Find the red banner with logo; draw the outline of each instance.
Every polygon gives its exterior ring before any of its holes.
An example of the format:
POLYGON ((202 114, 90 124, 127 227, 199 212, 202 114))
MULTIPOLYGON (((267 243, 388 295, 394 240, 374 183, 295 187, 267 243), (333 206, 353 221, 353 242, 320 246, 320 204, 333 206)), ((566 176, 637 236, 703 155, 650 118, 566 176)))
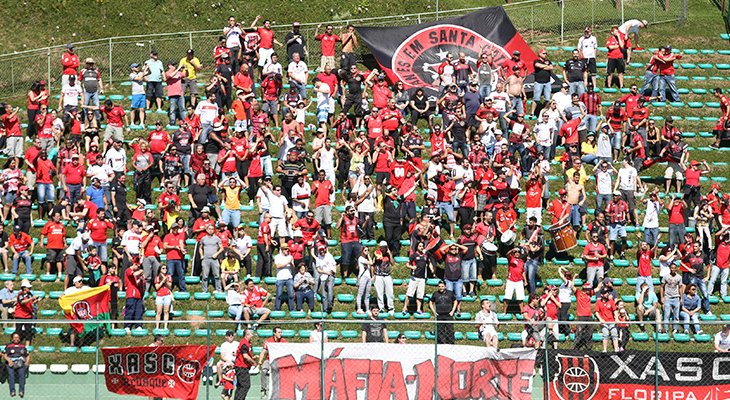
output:
POLYGON ((201 372, 209 356, 214 354, 215 346, 180 345, 174 346, 107 348, 102 348, 105 364, 105 378, 108 391, 118 394, 156 397, 189 400, 196 399, 200 383, 201 372))
POLYGON ((269 343, 271 369, 270 382, 270 400, 337 400, 378 399, 431 400, 436 394, 439 399, 485 399, 530 400, 536 353, 535 349, 508 349, 497 351, 485 347, 450 345, 438 345, 438 357, 434 359, 434 345, 398 345, 379 343, 323 344, 293 344, 269 343))

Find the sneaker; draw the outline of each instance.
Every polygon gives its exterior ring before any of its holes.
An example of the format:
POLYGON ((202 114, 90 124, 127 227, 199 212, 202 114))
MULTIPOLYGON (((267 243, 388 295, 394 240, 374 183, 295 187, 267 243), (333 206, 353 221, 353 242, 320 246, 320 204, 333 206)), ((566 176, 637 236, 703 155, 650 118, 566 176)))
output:
POLYGON ((266 392, 267 391, 263 390, 261 392, 261 398, 264 399, 268 397, 266 392))
POLYGON ((424 313, 421 311, 417 311, 416 314, 418 316, 422 316, 424 313))
POLYGON ((626 252, 622 252, 620 256, 621 260, 626 260, 625 253, 626 252))
POLYGON ((260 324, 256 323, 250 328, 254 331, 256 331, 258 329, 259 325, 260 324))
POLYGON ((678 332, 677 328, 676 330, 675 328, 672 333, 672 335, 676 335, 678 332))
POLYGON ((644 51, 644 49, 638 46, 634 48, 633 51, 644 51))
POLYGON ((715 150, 719 149, 719 146, 715 144, 712 144, 707 147, 710 147, 711 149, 715 149, 715 150))
POLYGON ((704 331, 700 330, 696 333, 696 335, 700 335, 704 333, 702 332, 704 331))
POLYGON ((708 316, 712 316, 713 315, 711 311, 708 311, 706 315, 708 316))
POLYGON ((645 332, 645 327, 642 323, 640 326, 639 324, 639 328, 641 332, 645 332))
POLYGON ((461 317, 461 312, 459 311, 457 311, 455 315, 456 315, 457 318, 461 317))
POLYGON ((252 207, 254 205, 253 200, 249 200, 249 204, 248 202, 249 207, 252 207))
POLYGON ((125 330, 127 334, 131 334, 131 329, 129 328, 125 328, 125 330))
POLYGON ((401 315, 405 316, 406 315, 408 314, 406 310, 402 310, 401 315))
POLYGON ((394 310, 391 310, 387 313, 392 317, 394 316, 394 310))

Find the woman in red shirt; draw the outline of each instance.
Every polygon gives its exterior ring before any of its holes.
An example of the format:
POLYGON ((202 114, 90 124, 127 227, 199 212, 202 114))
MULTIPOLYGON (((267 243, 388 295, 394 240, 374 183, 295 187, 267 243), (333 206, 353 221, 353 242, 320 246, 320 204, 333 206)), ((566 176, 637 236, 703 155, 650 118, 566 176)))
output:
POLYGON ((160 328, 161 315, 164 322, 163 329, 168 329, 168 324, 171 306, 173 298, 171 290, 172 284, 172 276, 168 274, 168 268, 166 264, 162 264, 154 281, 154 285, 156 292, 155 304, 156 304, 156 329, 160 328))

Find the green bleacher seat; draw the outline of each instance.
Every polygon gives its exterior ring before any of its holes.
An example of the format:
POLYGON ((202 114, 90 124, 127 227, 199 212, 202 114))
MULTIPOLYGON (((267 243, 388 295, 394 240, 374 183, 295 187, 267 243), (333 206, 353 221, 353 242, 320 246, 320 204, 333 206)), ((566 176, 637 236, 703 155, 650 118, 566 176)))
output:
POLYGON ((338 331, 334 330, 326 330, 325 333, 328 337, 330 339, 337 339, 338 335, 338 331))
POLYGON ((198 316, 202 317, 204 313, 204 311, 202 310, 187 310, 186 313, 187 316, 198 316))
POLYGON ((392 280, 394 286, 399 286, 403 284, 405 280, 397 278, 392 280))
POLYGON ((15 280, 15 274, 9 273, 2 273, 4 274, 0 274, 0 280, 5 281, 11 280, 15 280))
POLYGON ((173 316, 173 317, 178 318, 182 316, 182 311, 180 310, 174 310, 169 313, 173 316))
POLYGON ((174 299, 177 300, 186 300, 190 299, 190 293, 188 292, 174 292, 173 295, 174 299))
POLYGON ((200 336, 204 337, 209 336, 211 332, 207 329, 196 329, 194 332, 195 336, 200 336))
POLYGON ((472 317, 471 313, 465 312, 463 312, 459 315, 461 316, 455 316, 455 319, 458 320, 470 320, 472 317))
POLYGON ((55 310, 40 310, 40 315, 46 317, 52 317, 57 315, 57 311, 55 310))
POLYGON ((648 341, 649 337, 649 334, 645 332, 635 332, 631 334, 634 341, 648 341))
POLYGON ((622 295, 621 297, 624 302, 627 303, 632 303, 636 301, 636 299, 634 295, 622 295))
POLYGON ((51 353, 55 352, 56 348, 52 346, 40 346, 39 348, 38 346, 38 351, 44 353, 51 353))
POLYGON ((712 338, 712 336, 708 334, 702 333, 704 334, 698 334, 694 335, 694 337, 695 341, 700 342, 709 342, 712 338))
POLYGON ((173 332, 174 336, 179 337, 187 337, 191 336, 191 330, 189 329, 174 329, 173 332))
POLYGON ((301 338, 309 338, 313 331, 314 330, 299 330, 298 332, 298 336, 301 338))
POLYGON ((691 63, 680 63, 681 67, 685 69, 695 69, 696 67, 696 65, 691 63))
MULTIPOLYGON (((358 314, 358 313, 353 311, 353 312, 350 314, 352 318, 357 319, 363 319, 367 318, 368 313, 364 313, 358 314)), ((398 318, 398 314, 396 312, 395 316, 396 314, 395 318, 398 318)))
POLYGON ((467 332, 465 336, 466 336, 466 339, 471 340, 480 340, 478 332, 467 332))
POLYGON ((507 334, 507 339, 514 342, 521 342, 522 339, 521 334, 522 333, 511 332, 507 334))
POLYGON ((658 333, 660 334, 654 333, 652 336, 654 340, 656 340, 660 342, 668 342, 670 339, 670 335, 667 333, 658 333))
POLYGON ((714 296, 710 296, 709 299, 710 304, 718 304, 720 300, 720 298, 716 296, 712 295, 714 296))
POLYGON ((346 284, 352 286, 356 286, 357 284, 357 278, 346 278, 345 281, 346 284))
POLYGON ((224 292, 215 292, 217 293, 213 293, 213 298, 217 300, 225 300, 226 298, 226 293, 224 292))
POLYGON ((355 298, 356 297, 352 294, 337 294, 337 299, 339 302, 346 303, 350 303, 354 302, 355 298))
POLYGON ((153 329, 153 335, 169 336, 170 332, 170 330, 168 329, 153 329))
POLYGON ((716 315, 712 315, 701 314, 700 313, 699 318, 701 321, 717 321, 718 317, 716 315))
POLYGON ((211 310, 208 312, 208 316, 211 318, 220 318, 224 317, 225 312, 221 310, 211 310))
POLYGON ((46 334, 50 336, 56 336, 60 334, 63 330, 63 328, 47 328, 46 330, 46 334))
POLYGON ((717 69, 724 70, 730 69, 730 64, 724 63, 720 63, 722 64, 716 64, 715 66, 717 69))
POLYGON ((42 274, 40 277, 41 282, 55 282, 55 281, 57 278, 57 276, 53 274, 42 274))
POLYGON ((59 349, 61 353, 76 353, 78 349, 77 347, 73 346, 74 347, 68 346, 64 346, 59 349))
POLYGON ((422 336, 422 335, 421 331, 417 331, 409 330, 404 332, 406 338, 414 340, 420 339, 422 336))
POLYGON ((265 277, 264 280, 265 283, 271 285, 276 284, 276 277, 265 277))
POLYGON ((304 311, 291 311, 290 310, 289 315, 291 318, 299 319, 307 317, 306 316, 306 312, 304 311))
POLYGON ((328 314, 326 312, 314 311, 316 312, 311 312, 311 317, 314 319, 322 319, 326 318, 328 314))
POLYGON ((147 336, 149 333, 148 329, 140 328, 135 328, 137 329, 132 329, 131 332, 132 336, 139 337, 143 336, 147 336))
POLYGON ((512 320, 513 317, 512 314, 497 314, 498 320, 503 321, 508 321, 512 320))
POLYGON ((701 108, 705 105, 701 102, 689 102, 688 105, 691 108, 701 108))
POLYGON ((186 284, 199 284, 201 278, 198 276, 186 276, 185 279, 186 284))
POLYGON ((110 329, 108 333, 112 336, 126 336, 126 330, 124 329, 110 329))
POLYGON ((195 300, 208 300, 211 298, 211 294, 207 292, 195 292, 193 296, 195 300))
POLYGON ((419 315, 417 314, 413 314, 413 316, 417 319, 421 319, 425 320, 427 319, 431 319, 431 314, 427 312, 423 312, 423 313, 419 315))
POLYGON ((343 338, 357 338, 358 336, 358 331, 354 330, 343 330, 345 331, 340 331, 340 336, 343 338))
POLYGON ((497 287, 501 286, 505 283, 500 279, 487 279, 486 282, 488 286, 497 287))
POLYGON ((596 342, 600 342, 603 340, 603 336, 602 333, 594 333, 592 336, 593 341, 596 342))

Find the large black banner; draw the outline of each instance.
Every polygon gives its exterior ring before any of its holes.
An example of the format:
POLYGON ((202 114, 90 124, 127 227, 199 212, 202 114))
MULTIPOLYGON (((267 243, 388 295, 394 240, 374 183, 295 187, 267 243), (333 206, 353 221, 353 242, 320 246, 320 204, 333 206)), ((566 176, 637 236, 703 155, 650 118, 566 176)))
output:
POLYGON ((619 353, 605 353, 561 350, 548 352, 548 378, 545 383, 549 388, 552 400, 589 400, 593 399, 622 400, 636 399, 641 400, 713 400, 730 398, 730 353, 696 353, 662 352, 657 353, 649 351, 626 351, 619 353), (659 393, 655 393, 657 386, 659 393))
MULTIPOLYGON (((494 54, 494 67, 498 67, 511 58, 512 52, 516 50, 521 53, 521 58, 527 65, 529 75, 533 72, 533 61, 538 57, 518 33, 502 7, 489 7, 458 17, 415 25, 391 27, 357 27, 358 32, 392 82, 403 81, 406 88, 421 87, 434 89, 438 87, 438 67, 444 60, 447 53, 453 53, 455 60, 458 54, 463 51, 469 64, 476 70, 476 62, 480 53, 494 54)), ((528 76, 525 83, 525 91, 531 91, 532 76, 528 76)), ((558 85, 557 76, 552 76, 558 85)))

